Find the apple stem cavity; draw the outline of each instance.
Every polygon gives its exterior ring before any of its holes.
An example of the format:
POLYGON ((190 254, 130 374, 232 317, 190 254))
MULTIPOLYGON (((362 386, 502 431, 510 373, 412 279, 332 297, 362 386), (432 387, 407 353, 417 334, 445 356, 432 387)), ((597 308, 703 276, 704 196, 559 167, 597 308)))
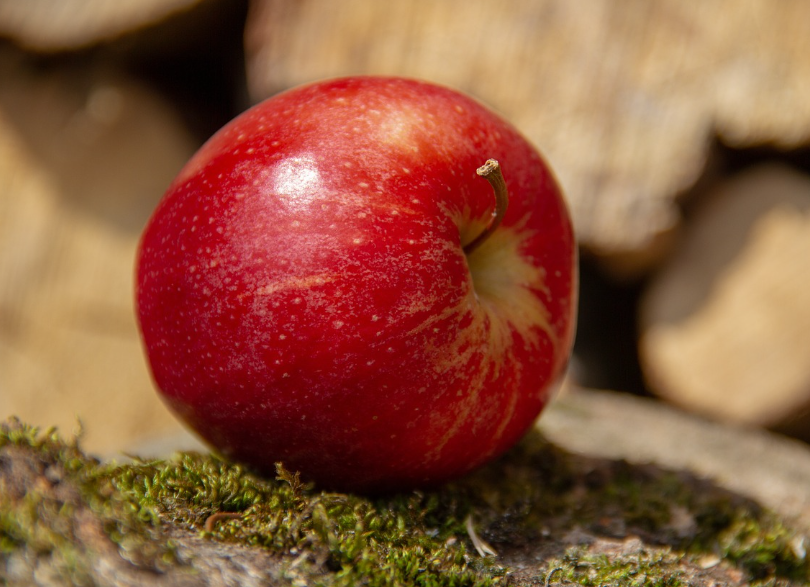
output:
POLYGON ((477 169, 476 173, 487 180, 494 190, 496 201, 495 209, 492 214, 491 220, 484 230, 474 239, 463 247, 464 255, 469 255, 486 241, 491 236, 501 223, 505 215, 508 204, 508 192, 504 178, 497 160, 489 159, 486 163, 477 169))

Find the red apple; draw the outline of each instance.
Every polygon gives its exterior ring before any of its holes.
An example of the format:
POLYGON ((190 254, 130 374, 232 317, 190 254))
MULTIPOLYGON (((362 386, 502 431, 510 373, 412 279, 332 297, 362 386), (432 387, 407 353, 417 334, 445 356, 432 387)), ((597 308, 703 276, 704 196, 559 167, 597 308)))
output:
POLYGON ((327 488, 369 491, 394 490, 435 484, 463 474, 504 452, 530 428, 565 371, 573 336, 577 280, 575 243, 567 210, 555 180, 537 151, 510 125, 469 97, 431 84, 398 78, 358 77, 318 83, 287 91, 250 109, 223 128, 200 149, 169 188, 144 231, 137 260, 137 315, 154 379, 170 409, 222 454, 270 472, 278 461, 327 488), (509 193, 509 205, 501 224, 476 248, 467 247, 491 221, 496 199, 492 186, 475 172, 489 157, 499 160, 509 193))

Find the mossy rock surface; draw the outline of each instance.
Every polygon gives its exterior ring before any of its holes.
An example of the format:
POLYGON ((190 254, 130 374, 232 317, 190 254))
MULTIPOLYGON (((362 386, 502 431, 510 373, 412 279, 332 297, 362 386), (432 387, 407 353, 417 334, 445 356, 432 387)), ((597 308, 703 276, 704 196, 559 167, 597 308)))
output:
POLYGON ((262 478, 241 467, 206 454, 182 453, 166 460, 102 463, 82 453, 76 441, 63 441, 53 431, 41 432, 11 420, 0 427, 0 585, 563 585, 802 585, 810 583, 810 572, 804 553, 804 536, 755 502, 686 473, 617 460, 582 457, 564 451, 534 432, 502 459, 464 479, 436 490, 373 498, 320 491, 279 466, 277 479, 262 478))

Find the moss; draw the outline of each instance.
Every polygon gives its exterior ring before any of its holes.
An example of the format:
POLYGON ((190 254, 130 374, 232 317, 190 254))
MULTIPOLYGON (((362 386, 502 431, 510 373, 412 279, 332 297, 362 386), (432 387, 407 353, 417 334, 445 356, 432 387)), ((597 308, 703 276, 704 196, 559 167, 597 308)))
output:
POLYGON ((362 581, 370 585, 416 584, 421 585, 490 585, 504 572, 493 566, 483 569, 472 569, 466 549, 455 537, 462 532, 458 517, 442 515, 438 496, 415 493, 379 500, 344 494, 319 492, 279 465, 277 479, 267 480, 251 475, 243 467, 225 462, 211 456, 184 454, 171 461, 144 462, 107 469, 102 476, 142 511, 152 511, 146 518, 166 520, 197 531, 211 539, 264 547, 280 553, 317 561, 321 559, 331 572, 330 583, 352 585, 362 581), (215 518, 224 511, 241 515, 215 518))
POLYGON ((144 567, 158 570, 174 563, 171 541, 162 540, 156 517, 148 520, 140 505, 114 490, 104 479, 104 466, 80 450, 77 437, 70 441, 63 441, 52 428, 43 433, 36 428, 11 420, 0 427, 0 555, 8 561, 15 552, 23 551, 31 557, 49 557, 52 570, 75 585, 93 584, 90 567, 93 554, 87 547, 98 534, 105 534, 124 551, 132 551, 131 560, 144 567), (3 470, 10 463, 10 470, 3 470), (88 510, 93 516, 84 515, 88 510))
POLYGON ((803 548, 803 539, 787 527, 772 514, 752 515, 748 512, 739 512, 731 524, 718 535, 718 544, 723 557, 746 570, 751 577, 757 580, 767 580, 775 576, 779 576, 806 583, 808 579, 808 570, 806 562, 802 560, 804 554, 796 551, 803 548))
POLYGON ((671 553, 651 552, 643 550, 632 554, 604 555, 590 555, 579 549, 572 549, 561 558, 550 561, 549 571, 539 578, 548 585, 553 581, 591 587, 606 585, 616 586, 677 587, 689 585, 688 579, 679 567, 682 557, 671 553))
POLYGON ((82 454, 76 441, 62 442, 51 430, 43 434, 19 424, 0 427, 0 448, 27 448, 42 462, 42 475, 53 462, 78 486, 79 500, 59 499, 50 491, 0 494, 0 552, 5 557, 24 548, 58 557, 62 568, 81 584, 87 555, 74 550, 76 508, 86 507, 130 562, 159 571, 177 563, 174 528, 210 541, 260 548, 277 556, 287 581, 336 585, 495 585, 517 580, 494 558, 477 555, 464 524, 470 515, 480 536, 501 553, 544 548, 550 552, 538 565, 537 581, 545 581, 552 569, 558 569, 552 579, 582 585, 683 585, 681 565, 706 553, 717 553, 757 582, 780 578, 806 583, 810 577, 807 562, 796 547, 801 536, 752 503, 686 474, 570 455, 533 433, 502 459, 464 479, 432 491, 373 498, 320 491, 279 465, 274 480, 257 476, 241 466, 207 455, 184 453, 170 459, 105 465, 82 454), (633 555, 592 553, 584 546, 566 546, 561 538, 576 529, 599 537, 639 536, 649 548, 633 555))

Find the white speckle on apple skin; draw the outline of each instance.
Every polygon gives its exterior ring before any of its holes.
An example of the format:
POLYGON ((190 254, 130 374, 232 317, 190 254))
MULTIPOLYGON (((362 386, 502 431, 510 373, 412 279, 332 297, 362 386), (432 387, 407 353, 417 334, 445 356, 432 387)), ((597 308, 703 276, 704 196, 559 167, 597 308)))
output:
POLYGON ((380 94, 358 99, 362 86, 311 95, 305 107, 283 98, 276 108, 252 110, 215 136, 186 167, 159 206, 142 239, 138 269, 138 314, 154 378, 171 408, 224 453, 269 469, 278 459, 330 485, 375 488, 407 485, 409 479, 438 481, 467 471, 509 447, 535 419, 563 370, 572 338, 576 280, 573 237, 557 187, 531 146, 478 105, 442 89, 427 99, 413 97, 419 86, 394 82, 380 94), (506 220, 492 238, 467 259, 460 246, 475 236, 491 211, 493 198, 489 184, 475 176, 475 168, 490 156, 502 159, 512 198, 506 220), (261 118, 262 132, 247 132, 261 118))

